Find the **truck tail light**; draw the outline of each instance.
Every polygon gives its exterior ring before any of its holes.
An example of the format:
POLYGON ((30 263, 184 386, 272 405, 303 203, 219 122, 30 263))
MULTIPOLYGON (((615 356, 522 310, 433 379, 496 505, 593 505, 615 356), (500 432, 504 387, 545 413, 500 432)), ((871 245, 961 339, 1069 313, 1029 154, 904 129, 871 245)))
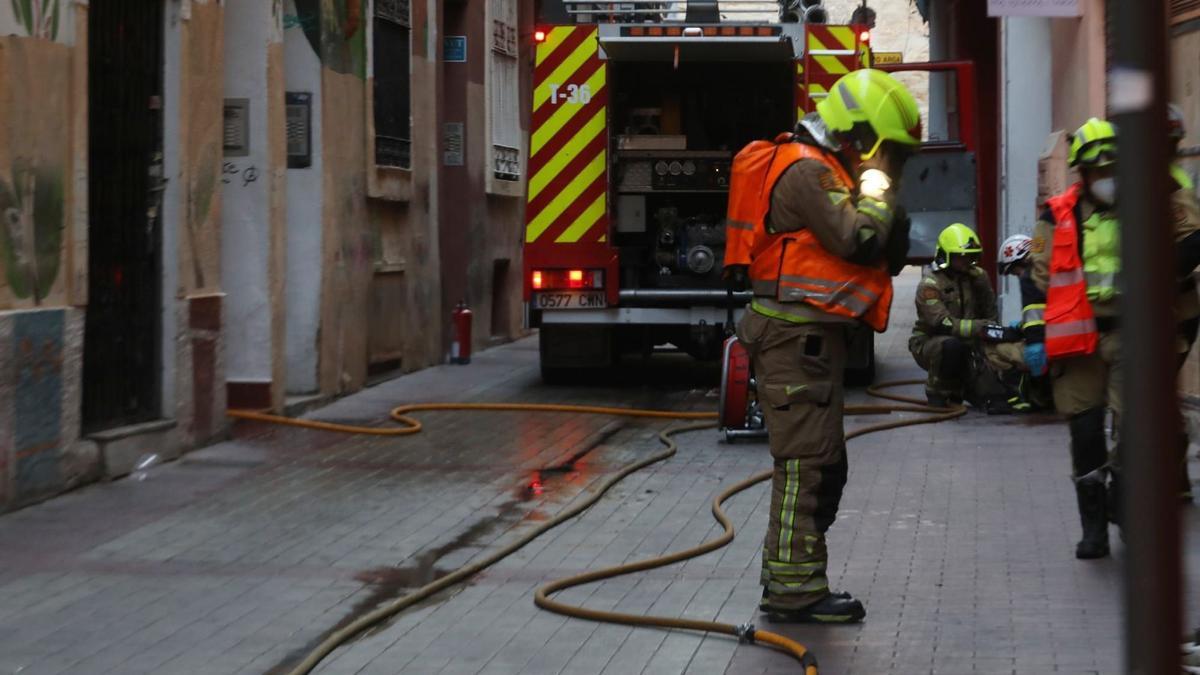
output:
POLYGON ((862 31, 859 36, 861 42, 866 43, 870 41, 871 35, 869 31, 862 31))
POLYGON ((546 32, 542 30, 538 30, 534 32, 534 39, 535 43, 543 43, 546 39, 546 32))
POLYGON ((581 269, 550 269, 546 270, 533 270, 530 277, 531 287, 534 291, 549 290, 579 289, 581 290, 600 289, 604 288, 604 271, 597 269, 593 270, 581 269))

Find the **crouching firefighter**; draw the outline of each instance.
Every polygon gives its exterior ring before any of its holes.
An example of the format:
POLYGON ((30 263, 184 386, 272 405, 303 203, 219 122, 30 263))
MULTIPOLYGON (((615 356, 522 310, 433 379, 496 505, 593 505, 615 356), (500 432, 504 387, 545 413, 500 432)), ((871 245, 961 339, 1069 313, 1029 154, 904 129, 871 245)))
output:
POLYGON ((1000 378, 1011 379, 1006 371, 1019 369, 1021 331, 1000 326, 995 294, 985 271, 978 264, 983 250, 976 233, 964 224, 956 223, 944 229, 938 236, 935 259, 925 271, 916 293, 917 318, 908 346, 918 364, 927 371, 926 398, 931 405, 944 407, 965 400, 991 414, 1013 413, 1012 397, 1017 387, 1007 388, 1000 378))
POLYGON ((903 267, 908 247, 908 220, 895 209, 896 182, 905 161, 920 141, 920 117, 913 96, 892 76, 877 70, 859 70, 842 77, 816 109, 797 125, 796 133, 750 144, 735 157, 730 194, 726 277, 736 281, 747 276, 754 298, 736 330, 756 373, 758 398, 764 411, 774 465, 770 520, 763 553, 763 609, 773 622, 857 623, 866 615, 862 604, 848 594, 830 592, 825 533, 834 521, 848 473, 843 422, 843 376, 849 330, 862 323, 881 333, 887 326, 892 296, 891 275, 903 267))

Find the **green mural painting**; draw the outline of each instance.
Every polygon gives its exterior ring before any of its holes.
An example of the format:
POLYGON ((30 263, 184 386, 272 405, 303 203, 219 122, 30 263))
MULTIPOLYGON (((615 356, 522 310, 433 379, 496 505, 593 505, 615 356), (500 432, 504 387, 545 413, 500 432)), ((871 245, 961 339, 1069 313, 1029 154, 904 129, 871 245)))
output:
POLYGON ((193 187, 187 231, 191 253, 193 279, 196 288, 205 288, 207 281, 201 260, 203 253, 201 245, 208 223, 220 168, 220 159, 219 148, 213 144, 205 149, 202 160, 197 166, 197 174, 193 187))
POLYGON ((296 14, 283 16, 283 25, 285 29, 297 28, 303 31, 308 41, 325 66, 339 73, 351 74, 365 78, 366 64, 365 35, 368 24, 365 14, 366 0, 294 0, 296 14))
POLYGON ((0 177, 0 251, 0 266, 14 295, 23 299, 32 297, 35 304, 39 304, 48 294, 58 275, 60 262, 64 211, 64 189, 62 169, 38 167, 27 161, 17 160, 11 170, 11 184, 0 177))
POLYGON ((26 31, 29 36, 53 40, 57 39, 60 21, 60 0, 11 0, 13 12, 17 21, 26 31))

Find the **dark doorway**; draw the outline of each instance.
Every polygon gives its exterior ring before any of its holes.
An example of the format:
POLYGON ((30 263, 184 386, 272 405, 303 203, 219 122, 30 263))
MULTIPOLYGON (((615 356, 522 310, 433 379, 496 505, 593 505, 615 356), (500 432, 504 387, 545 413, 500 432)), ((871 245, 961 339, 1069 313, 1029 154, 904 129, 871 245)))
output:
POLYGON ((509 279, 510 261, 506 259, 498 259, 494 261, 493 267, 490 337, 507 337, 509 333, 509 314, 511 309, 509 299, 511 295, 509 291, 511 285, 509 279))
POLYGON ((83 390, 83 428, 88 432, 150 420, 160 416, 161 196, 164 185, 162 159, 162 85, 163 17, 161 0, 109 0, 92 4, 89 10, 89 295, 86 315, 83 390))

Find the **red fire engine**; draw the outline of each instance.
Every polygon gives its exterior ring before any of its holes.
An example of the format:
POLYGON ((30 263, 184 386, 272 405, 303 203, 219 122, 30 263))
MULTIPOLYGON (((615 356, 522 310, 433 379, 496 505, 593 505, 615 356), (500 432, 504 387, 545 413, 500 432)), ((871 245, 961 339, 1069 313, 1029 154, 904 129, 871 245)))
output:
MULTIPOLYGON (((750 0, 585 2, 578 0, 542 0, 538 11, 528 174, 524 278, 530 325, 539 328, 541 368, 545 379, 558 379, 575 371, 610 367, 622 353, 645 353, 667 343, 700 359, 721 358, 726 331, 750 298, 727 292, 721 279, 729 172, 733 155, 749 142, 788 130, 822 98, 840 75, 871 64, 869 28, 861 25, 830 25, 820 0, 784 0, 764 17, 773 3, 750 0)), ((914 259, 930 258, 935 233, 962 211, 930 199, 909 208, 914 220, 914 259)), ((961 168, 971 148, 960 147, 963 134, 956 131, 954 143, 931 179, 913 179, 922 187, 961 168)), ((853 341, 851 367, 867 378, 874 366, 871 333, 865 331, 853 341)), ((974 209, 975 183, 958 178, 971 201, 950 206, 974 209)), ((957 78, 959 99, 969 86, 957 78)))

